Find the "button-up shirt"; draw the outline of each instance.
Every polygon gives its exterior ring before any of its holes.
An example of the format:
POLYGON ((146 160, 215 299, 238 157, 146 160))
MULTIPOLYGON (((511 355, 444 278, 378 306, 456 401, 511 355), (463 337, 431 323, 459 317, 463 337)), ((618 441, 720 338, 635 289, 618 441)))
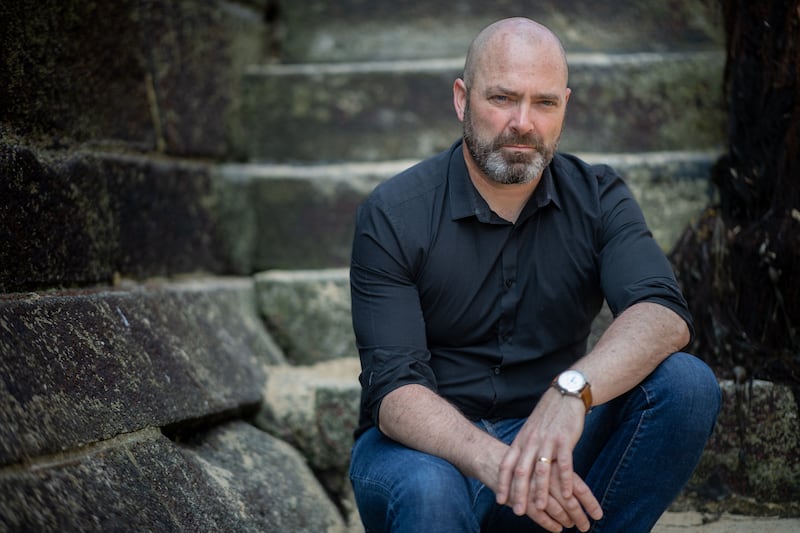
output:
POLYGON ((575 157, 557 153, 514 224, 496 216, 470 181, 460 141, 444 152, 380 184, 358 209, 350 270, 353 323, 362 366, 362 397, 358 435, 377 422, 380 403, 390 391, 407 384, 422 384, 448 400, 471 420, 527 417, 556 374, 584 355, 592 322, 605 300, 615 316, 637 302, 656 302, 674 310, 692 328, 690 315, 670 265, 646 225, 641 209, 620 177, 607 165, 589 165, 575 157))

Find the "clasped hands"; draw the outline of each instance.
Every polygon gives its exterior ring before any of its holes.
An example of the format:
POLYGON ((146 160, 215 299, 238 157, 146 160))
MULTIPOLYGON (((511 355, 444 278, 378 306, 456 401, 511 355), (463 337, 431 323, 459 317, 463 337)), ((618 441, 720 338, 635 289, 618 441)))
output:
POLYGON ((589 517, 598 520, 604 515, 599 503, 587 485, 573 470, 572 452, 583 430, 584 418, 584 406, 580 400, 563 397, 555 391, 548 391, 525 423, 503 457, 499 470, 498 486, 495 491, 498 503, 511 506, 516 515, 526 515, 548 531, 559 532, 564 527, 576 527, 581 531, 588 531, 590 524, 589 517))

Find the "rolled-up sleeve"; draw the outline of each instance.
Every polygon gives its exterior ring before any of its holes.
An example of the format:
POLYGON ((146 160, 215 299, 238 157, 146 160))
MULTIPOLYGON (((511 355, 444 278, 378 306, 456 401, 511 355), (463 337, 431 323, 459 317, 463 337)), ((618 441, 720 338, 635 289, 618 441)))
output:
POLYGON ((402 244, 403 230, 401 221, 393 220, 388 210, 382 207, 378 199, 373 196, 360 206, 357 213, 350 272, 353 325, 361 362, 362 372, 359 378, 362 386, 362 418, 367 416, 376 427, 381 401, 391 391, 408 384, 421 384, 436 391, 436 380, 429 364, 430 358, 426 340, 425 323, 413 274, 414 246, 408 243, 402 244))
POLYGON ((658 303, 672 310, 685 320, 693 339, 694 331, 690 312, 675 278, 672 267, 648 228, 643 214, 629 189, 614 171, 607 167, 601 167, 602 171, 598 177, 602 217, 600 241, 600 272, 603 291, 610 308, 615 316, 635 303, 644 302, 658 303))

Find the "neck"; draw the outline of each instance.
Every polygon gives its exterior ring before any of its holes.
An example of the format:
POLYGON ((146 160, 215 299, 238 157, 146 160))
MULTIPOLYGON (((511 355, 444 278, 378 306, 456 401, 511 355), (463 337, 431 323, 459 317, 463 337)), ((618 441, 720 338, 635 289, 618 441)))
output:
POLYGON ((481 196, 498 216, 510 222, 515 223, 525 205, 535 190, 541 179, 541 174, 535 179, 528 183, 520 184, 507 184, 499 183, 486 176, 477 166, 464 145, 464 155, 469 175, 472 182, 481 196))

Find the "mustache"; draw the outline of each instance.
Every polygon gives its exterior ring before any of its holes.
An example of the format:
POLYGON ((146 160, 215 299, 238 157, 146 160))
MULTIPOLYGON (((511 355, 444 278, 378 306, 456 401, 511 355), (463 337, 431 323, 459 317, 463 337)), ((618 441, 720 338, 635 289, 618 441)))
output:
POLYGON ((523 135, 518 135, 509 133, 500 136, 495 139, 493 149, 496 150, 500 148, 504 145, 516 145, 527 146, 535 149, 540 152, 544 150, 545 148, 543 141, 536 134, 532 133, 523 135))

